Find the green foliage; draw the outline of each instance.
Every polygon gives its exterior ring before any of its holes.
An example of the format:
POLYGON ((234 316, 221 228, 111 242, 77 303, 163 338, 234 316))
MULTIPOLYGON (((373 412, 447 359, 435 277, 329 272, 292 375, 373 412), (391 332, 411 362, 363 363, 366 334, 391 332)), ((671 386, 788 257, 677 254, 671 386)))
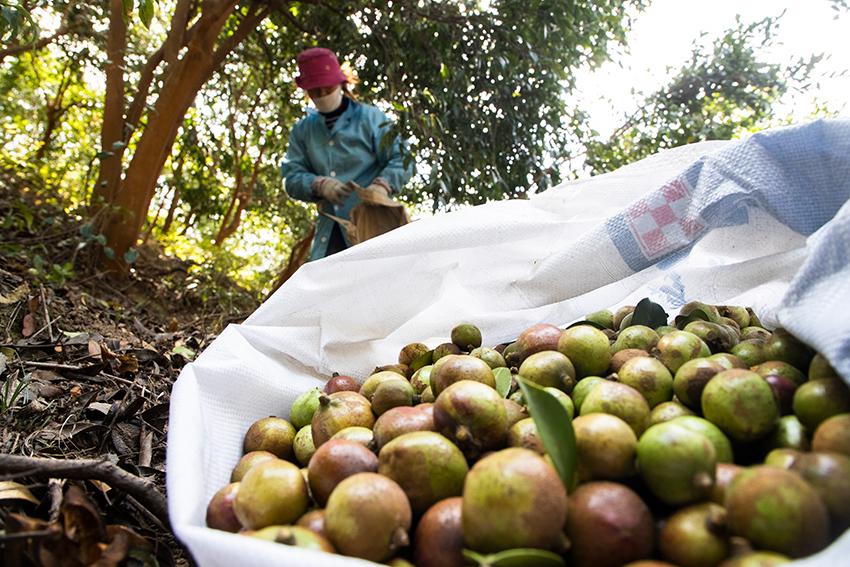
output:
POLYGON ((38 28, 31 15, 26 5, 12 0, 0 0, 0 45, 16 42, 27 43, 33 41, 37 36, 38 28))
POLYGON ((709 48, 698 44, 694 47, 690 61, 682 67, 668 86, 642 100, 634 114, 607 140, 590 140, 587 145, 586 163, 595 174, 611 171, 664 149, 704 140, 721 140, 733 138, 745 132, 761 129, 774 117, 774 104, 795 82, 803 86, 819 57, 796 61, 788 65, 770 64, 760 60, 759 49, 769 46, 774 36, 775 18, 766 19, 746 26, 739 21, 736 28, 728 31, 709 48))

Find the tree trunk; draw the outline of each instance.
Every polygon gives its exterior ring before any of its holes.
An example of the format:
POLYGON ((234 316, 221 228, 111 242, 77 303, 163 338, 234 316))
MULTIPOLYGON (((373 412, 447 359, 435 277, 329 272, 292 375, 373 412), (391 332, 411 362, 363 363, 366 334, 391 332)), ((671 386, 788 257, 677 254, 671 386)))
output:
POLYGON ((219 33, 236 6, 236 0, 223 0, 214 4, 207 4, 184 56, 171 67, 128 167, 120 189, 111 203, 117 211, 110 215, 103 232, 115 253, 115 262, 105 262, 123 271, 128 267, 123 262, 123 254, 134 245, 146 216, 158 179, 184 117, 199 90, 223 62, 226 56, 255 28, 268 12, 268 7, 251 6, 234 33, 224 40, 218 50, 214 50, 219 33))
POLYGON ((123 151, 115 147, 116 142, 124 142, 124 60, 127 38, 127 27, 122 0, 109 0, 109 28, 107 38, 107 48, 106 85, 103 123, 101 131, 101 151, 105 157, 101 158, 99 174, 91 199, 91 207, 93 211, 98 211, 104 206, 112 203, 118 190, 121 175, 123 151), (104 155, 111 152, 111 156, 104 155))

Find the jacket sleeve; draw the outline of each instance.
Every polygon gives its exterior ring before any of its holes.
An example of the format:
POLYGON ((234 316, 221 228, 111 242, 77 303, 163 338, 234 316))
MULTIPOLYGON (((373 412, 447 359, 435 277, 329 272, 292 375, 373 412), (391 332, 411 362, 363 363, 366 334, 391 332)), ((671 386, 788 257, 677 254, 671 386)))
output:
POLYGON ((410 179, 415 171, 413 159, 398 135, 392 142, 384 141, 384 135, 392 129, 392 121, 380 110, 375 109, 371 119, 372 120, 373 142, 378 160, 383 166, 377 176, 387 181, 390 185, 394 193, 398 193, 410 179), (407 162, 405 166, 405 155, 407 162))
POLYGON ((289 142, 286 154, 281 164, 281 172, 285 182, 285 191, 292 197, 303 201, 312 202, 318 201, 319 197, 315 195, 312 189, 312 183, 317 176, 311 169, 307 155, 305 142, 299 134, 300 130, 297 126, 290 133, 289 142))

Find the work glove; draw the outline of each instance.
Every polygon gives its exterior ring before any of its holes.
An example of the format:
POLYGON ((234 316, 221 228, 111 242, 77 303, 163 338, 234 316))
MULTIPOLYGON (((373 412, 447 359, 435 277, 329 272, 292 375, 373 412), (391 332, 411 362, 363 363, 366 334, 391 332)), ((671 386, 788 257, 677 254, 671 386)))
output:
POLYGON ((332 177, 319 176, 314 179, 311 186, 315 195, 336 205, 340 205, 349 195, 353 189, 349 186, 332 177))
POLYGON ((388 198, 391 196, 392 192, 391 188, 387 181, 382 178, 377 178, 366 188, 369 190, 377 191, 378 193, 383 195, 388 198))

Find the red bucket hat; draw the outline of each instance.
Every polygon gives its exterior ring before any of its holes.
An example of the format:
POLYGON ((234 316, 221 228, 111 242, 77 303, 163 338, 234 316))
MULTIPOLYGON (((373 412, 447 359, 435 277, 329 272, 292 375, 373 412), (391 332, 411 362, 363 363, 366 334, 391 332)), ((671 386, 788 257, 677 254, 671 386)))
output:
POLYGON ((325 48, 310 48, 300 53, 296 59, 299 70, 299 74, 295 79, 297 86, 305 90, 316 88, 327 87, 339 84, 347 80, 341 69, 337 58, 333 51, 325 48))

